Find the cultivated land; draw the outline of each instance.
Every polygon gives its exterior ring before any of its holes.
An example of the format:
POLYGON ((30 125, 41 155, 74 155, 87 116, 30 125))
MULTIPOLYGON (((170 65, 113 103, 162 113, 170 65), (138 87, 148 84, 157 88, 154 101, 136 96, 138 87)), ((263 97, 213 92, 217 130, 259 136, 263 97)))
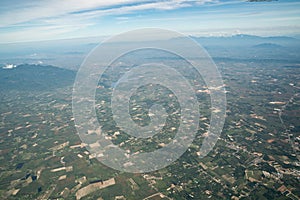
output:
MULTIPOLYGON (((299 125, 300 113, 300 64, 285 61, 263 60, 215 59, 223 78, 227 93, 227 116, 223 132, 214 149, 205 158, 199 159, 201 143, 209 125, 210 101, 208 91, 200 76, 189 73, 188 69, 182 71, 193 85, 194 83, 201 115, 199 130, 193 143, 184 155, 174 163, 166 168, 148 174, 133 174, 120 172, 107 167, 99 162, 94 154, 88 152, 76 133, 71 107, 72 97, 72 83, 75 77, 75 72, 66 70, 68 81, 63 77, 56 82, 55 87, 43 85, 44 82, 52 82, 47 76, 42 80, 29 79, 30 74, 24 75, 22 79, 9 75, 7 79, 2 78, 0 116, 0 199, 145 199, 287 199, 300 199, 300 168, 299 155, 300 129, 299 125), (40 86, 38 90, 33 87, 24 88, 29 80, 40 86), (60 80, 64 78, 64 84, 59 84, 60 80)), ((131 153, 155 150, 168 143, 176 133, 180 111, 177 99, 172 96, 170 91, 155 85, 148 85, 139 89, 131 101, 131 116, 137 123, 146 124, 150 121, 147 110, 153 103, 159 103, 165 106, 169 106, 167 122, 162 131, 152 138, 136 140, 119 129, 114 122, 109 104, 112 84, 118 77, 113 75, 102 78, 97 89, 96 102, 97 114, 103 132, 117 145, 131 153)), ((57 73, 57 68, 47 68, 47 73, 57 73)), ((125 71, 131 66, 120 66, 120 72, 125 71)), ((6 69, 5 73, 12 72, 6 69)))

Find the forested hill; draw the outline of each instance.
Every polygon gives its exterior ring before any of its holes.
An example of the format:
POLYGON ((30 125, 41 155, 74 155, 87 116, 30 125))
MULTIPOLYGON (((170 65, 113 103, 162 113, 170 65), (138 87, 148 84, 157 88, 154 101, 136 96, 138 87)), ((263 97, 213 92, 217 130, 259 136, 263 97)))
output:
POLYGON ((73 84, 75 78, 76 72, 71 70, 56 67, 52 66, 32 65, 26 64, 15 66, 11 65, 8 67, 3 65, 0 69, 0 90, 2 91, 11 90, 34 91, 51 90, 71 85, 73 84))

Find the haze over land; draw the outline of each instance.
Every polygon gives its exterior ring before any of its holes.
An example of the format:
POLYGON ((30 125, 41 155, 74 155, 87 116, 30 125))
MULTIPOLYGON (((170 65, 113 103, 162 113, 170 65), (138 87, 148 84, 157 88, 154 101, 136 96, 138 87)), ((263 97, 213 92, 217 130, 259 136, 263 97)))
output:
MULTIPOLYGON (((101 37, 93 37, 91 38, 73 39, 36 42, 5 44, 0 44, 0 64, 20 64, 24 63, 35 64, 52 65, 77 70, 89 52, 106 40, 101 37)), ((245 35, 241 34, 227 37, 201 37, 189 36, 206 49, 212 58, 251 59, 273 59, 280 60, 299 61, 300 57, 298 52, 300 51, 300 40, 296 38, 284 36, 268 37, 263 37, 251 35, 245 35)), ((144 44, 140 41, 141 46, 144 44)), ((179 38, 172 38, 178 40, 179 38)))
MULTIPOLYGON (((240 200, 249 199, 300 200, 300 51, 300 2, 292 0, 267 1, 263 0, 236 1, 230 0, 174 0, 159 1, 127 0, 123 1, 81 0, 60 1, 2 0, 0 4, 0 184, 0 199, 96 199, 100 200, 203 199, 223 199, 240 200), (97 79, 93 100, 86 95, 73 96, 81 86, 89 91, 94 88, 84 87, 86 82, 82 81, 74 85, 80 67, 92 50, 113 35, 138 28, 165 28, 181 32, 206 49, 216 66, 222 78, 221 87, 211 87, 200 72, 186 60, 176 54, 158 49, 137 49, 115 59, 97 79), (120 158, 128 158, 158 151, 172 144, 182 142, 192 138, 175 139, 183 122, 188 130, 193 124, 193 115, 183 118, 184 114, 192 110, 199 111, 195 137, 182 156, 161 169, 145 173, 129 173, 122 169, 134 166, 132 162, 121 163, 120 171, 104 163, 104 159, 115 162, 120 158), (201 149, 207 138, 213 136, 210 131, 212 115, 223 111, 212 106, 215 92, 225 95, 227 103, 224 109, 225 123, 220 136, 210 152, 203 157, 201 149), (155 127, 155 133, 149 137, 137 137, 124 130, 115 117, 114 97, 122 100, 128 98, 128 105, 120 104, 117 110, 125 109, 134 127, 147 127, 157 115, 162 118, 155 127), (83 108, 93 105, 96 117, 90 120, 82 109, 79 116, 89 120, 79 124, 74 105, 78 101, 83 108), (168 64, 169 69, 151 78, 152 82, 145 84, 144 78, 151 74, 149 70, 157 64, 168 64), (127 92, 136 83, 143 83, 128 96, 116 94, 119 83, 130 83, 122 89, 127 92), (184 107, 181 96, 188 97, 187 102, 194 102, 193 109, 184 107), (171 86, 180 86, 183 82, 189 85, 189 90, 172 90, 171 86), (140 64, 149 64, 136 76, 129 76, 132 72, 140 69, 140 64), (157 81, 167 75, 170 88, 157 81), (111 156, 109 148, 122 150, 111 156), (96 120, 99 124, 96 130, 90 127, 96 120), (85 133, 79 137, 79 131, 87 127, 85 133), (180 82, 174 70, 185 80, 180 82), (163 112, 153 112, 155 105, 163 112), (92 136, 91 140, 84 140, 86 136, 92 136), (193 95, 185 95, 191 90, 193 95), (104 143, 99 137, 105 138, 104 143)), ((144 33, 108 44, 115 50, 132 45, 144 47, 167 42, 179 44, 181 52, 191 53, 195 49, 185 45, 183 37, 167 37, 162 33, 149 38, 144 33)), ((163 164, 169 162, 174 151, 159 157, 164 158, 163 164)), ((99 63, 92 62, 92 67, 99 67, 103 58, 98 55, 99 63)), ((95 75, 92 70, 87 72, 89 81, 95 75)), ((107 51, 106 56, 114 55, 112 51, 107 51)), ((193 61, 203 59, 190 56, 193 61)), ((151 167, 158 164, 151 161, 151 167)))

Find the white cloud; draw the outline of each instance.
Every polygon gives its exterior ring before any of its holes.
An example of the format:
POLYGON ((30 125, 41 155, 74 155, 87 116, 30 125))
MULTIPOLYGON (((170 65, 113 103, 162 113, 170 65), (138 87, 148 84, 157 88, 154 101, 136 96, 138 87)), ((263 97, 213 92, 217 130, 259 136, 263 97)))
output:
POLYGON ((12 64, 7 64, 1 68, 6 69, 11 69, 16 68, 16 65, 12 64))
POLYGON ((108 1, 98 0, 70 0, 66 1, 58 0, 49 0, 45 1, 35 1, 36 3, 29 2, 25 1, 22 6, 15 7, 12 5, 7 7, 6 10, 0 13, 0 27, 3 27, 25 22, 37 20, 45 18, 63 17, 71 13, 87 11, 95 9, 100 9, 97 11, 85 12, 92 14, 116 14, 123 13, 140 10, 155 9, 169 10, 193 5, 194 4, 202 4, 210 2, 216 2, 216 0, 178 0, 156 1, 151 2, 143 0, 112 0, 108 1), (113 8, 113 6, 118 6, 118 8, 113 8))
POLYGON ((17 8, 13 7, 11 11, 9 7, 8 7, 6 12, 2 12, 0 15, 1 20, 0 25, 1 27, 19 23, 35 20, 43 18, 48 18, 61 16, 74 12, 100 7, 108 6, 112 6, 124 3, 136 2, 136 0, 114 0, 110 1, 92 0, 88 1, 78 0, 71 0, 67 1, 55 0, 48 0, 46 1, 36 1, 35 0, 36 4, 32 5, 32 3, 24 3, 22 7, 20 6, 17 8))
POLYGON ((209 35, 211 30, 216 33, 226 29, 226 33, 238 28, 244 31, 250 29, 254 35, 257 30, 268 27, 269 32, 276 31, 282 33, 282 29, 287 33, 294 31, 299 31, 298 23, 299 15, 299 9, 290 9, 298 7, 299 3, 281 2, 279 7, 278 2, 268 3, 268 7, 247 6, 245 2, 241 1, 227 0, 225 1, 217 0, 111 0, 107 1, 103 0, 42 0, 38 1, 26 0, 0 0, 0 43, 41 40, 58 39, 93 36, 98 34, 105 35, 111 35, 116 33, 134 29, 143 26, 169 28, 184 32, 194 32, 208 30, 209 35), (205 9, 191 9, 188 13, 186 9, 177 12, 167 12, 170 10, 199 6, 205 4, 205 9), (157 12, 146 12, 154 10, 160 10, 157 12))
POLYGON ((39 40, 51 39, 65 37, 69 32, 70 38, 75 31, 78 38, 78 32, 82 30, 86 30, 96 24, 101 24, 101 17, 109 15, 119 15, 148 10, 171 10, 184 7, 190 7, 197 4, 202 4, 214 2, 219 2, 216 0, 167 0, 163 1, 153 0, 112 0, 108 1, 100 0, 67 0, 27 1, 25 0, 17 6, 13 3, 9 3, 5 0, 0 3, 0 28, 7 31, 0 33, 0 42, 13 42, 39 40))

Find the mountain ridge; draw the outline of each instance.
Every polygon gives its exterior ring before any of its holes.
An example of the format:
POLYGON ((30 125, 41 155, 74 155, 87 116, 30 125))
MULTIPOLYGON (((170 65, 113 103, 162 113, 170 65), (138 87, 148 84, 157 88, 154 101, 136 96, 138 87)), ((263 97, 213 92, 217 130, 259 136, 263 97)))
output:
POLYGON ((51 65, 39 65, 25 64, 21 64, 11 68, 0 68, 0 91, 13 90, 21 90, 25 91, 29 90, 38 91, 47 90, 51 90, 68 86, 72 85, 74 81, 76 73, 75 71, 63 68, 56 67, 51 65))

